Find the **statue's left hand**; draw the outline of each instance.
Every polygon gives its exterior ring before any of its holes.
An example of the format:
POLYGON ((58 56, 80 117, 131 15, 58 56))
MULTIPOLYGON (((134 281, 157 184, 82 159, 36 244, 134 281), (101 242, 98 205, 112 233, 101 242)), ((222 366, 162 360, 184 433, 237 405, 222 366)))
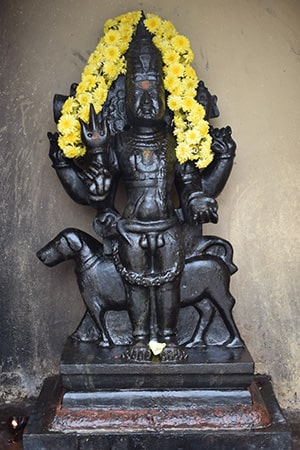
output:
POLYGON ((220 158, 232 158, 235 156, 236 144, 232 138, 232 129, 228 126, 220 129, 211 127, 210 133, 213 139, 212 149, 216 156, 220 158))
POLYGON ((105 119, 101 122, 98 122, 96 113, 93 105, 91 103, 90 108, 90 117, 88 125, 83 120, 79 119, 81 126, 81 133, 82 141, 88 149, 101 149, 105 148, 108 140, 109 135, 107 123, 105 119))
POLYGON ((188 205, 188 211, 187 211, 190 221, 195 224, 201 224, 210 222, 214 223, 218 223, 218 216, 217 212, 218 206, 216 200, 206 196, 200 195, 196 196, 189 200, 188 205))

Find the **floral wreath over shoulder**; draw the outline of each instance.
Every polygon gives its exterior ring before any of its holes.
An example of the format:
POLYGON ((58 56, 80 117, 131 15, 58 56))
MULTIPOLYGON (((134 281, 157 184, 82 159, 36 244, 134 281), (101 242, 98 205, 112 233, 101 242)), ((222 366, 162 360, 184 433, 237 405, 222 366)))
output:
MULTIPOLYGON (((146 14, 144 21, 145 26, 153 35, 153 42, 162 54, 164 75, 164 85, 169 94, 167 102, 169 108, 174 114, 174 128, 173 132, 177 140, 176 153, 178 161, 182 164, 189 160, 194 161, 195 165, 200 169, 207 167, 213 159, 213 153, 211 149, 212 138, 209 133, 209 123, 205 119, 205 109, 196 99, 198 80, 195 70, 191 66, 193 55, 188 38, 182 35, 178 34, 173 24, 169 21, 165 20, 154 14, 146 14)), ((100 40, 95 50, 90 56, 87 64, 83 71, 81 81, 77 87, 75 96, 68 97, 62 108, 62 113, 57 126, 59 134, 58 143, 65 156, 69 158, 74 158, 82 156, 87 152, 81 140, 81 131, 79 119, 88 122, 90 106, 92 103, 97 114, 101 111, 107 97, 110 87, 120 74, 126 74, 126 62, 125 55, 142 15, 142 11, 134 11, 119 16, 113 19, 107 20, 104 26, 104 35, 100 40)))

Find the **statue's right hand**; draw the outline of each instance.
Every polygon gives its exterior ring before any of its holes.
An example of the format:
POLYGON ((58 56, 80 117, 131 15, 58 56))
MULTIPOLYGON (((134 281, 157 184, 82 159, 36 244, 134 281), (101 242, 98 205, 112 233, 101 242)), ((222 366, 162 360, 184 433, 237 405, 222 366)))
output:
POLYGON ((104 167, 102 163, 98 161, 94 161, 87 170, 80 174, 80 177, 87 187, 90 194, 97 200, 103 200, 110 189, 112 180, 110 172, 104 167))
POLYGON ((63 152, 60 148, 58 144, 58 133, 54 133, 48 132, 47 134, 50 144, 49 152, 49 156, 53 164, 53 168, 60 167, 64 167, 68 165, 68 160, 65 156, 63 152))

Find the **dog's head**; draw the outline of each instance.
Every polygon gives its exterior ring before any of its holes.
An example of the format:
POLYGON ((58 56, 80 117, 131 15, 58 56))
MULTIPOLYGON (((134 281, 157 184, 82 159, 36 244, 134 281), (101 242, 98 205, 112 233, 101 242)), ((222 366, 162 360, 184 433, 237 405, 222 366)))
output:
POLYGON ((76 230, 71 229, 67 229, 60 233, 52 240, 46 245, 36 253, 37 257, 46 265, 50 267, 54 266, 62 262, 75 257, 78 252, 82 249, 83 244, 76 230))

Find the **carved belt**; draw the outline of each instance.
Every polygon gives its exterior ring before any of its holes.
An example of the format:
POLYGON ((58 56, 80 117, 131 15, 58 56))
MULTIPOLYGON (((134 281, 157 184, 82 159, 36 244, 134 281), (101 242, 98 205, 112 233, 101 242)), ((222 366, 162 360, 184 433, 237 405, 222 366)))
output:
POLYGON ((117 222, 117 227, 122 236, 125 231, 137 233, 158 232, 162 232, 167 230, 178 223, 178 220, 176 216, 172 217, 172 218, 155 221, 147 221, 147 222, 136 220, 130 220, 122 219, 117 222))
POLYGON ((115 266, 117 270, 124 280, 131 284, 146 287, 157 287, 166 283, 171 282, 180 274, 183 268, 183 263, 177 263, 176 261, 173 267, 162 274, 158 275, 144 275, 133 271, 129 271, 122 263, 119 256, 118 247, 118 242, 114 241, 112 246, 113 250, 113 258, 115 266))

